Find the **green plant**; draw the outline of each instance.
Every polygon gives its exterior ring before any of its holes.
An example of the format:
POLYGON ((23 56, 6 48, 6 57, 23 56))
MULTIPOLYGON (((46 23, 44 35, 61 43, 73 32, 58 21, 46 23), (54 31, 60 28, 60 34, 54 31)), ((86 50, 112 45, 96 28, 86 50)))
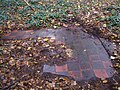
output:
POLYGON ((101 21, 106 21, 107 25, 112 32, 116 33, 120 33, 120 7, 116 6, 111 6, 109 7, 105 10, 109 11, 110 15, 101 21))
POLYGON ((25 5, 24 2, 23 2, 20 0, 0 0, 0 25, 5 25, 6 20, 7 21, 11 21, 9 20, 14 21, 15 19, 14 15, 17 11, 18 7, 24 6, 25 5), (11 16, 12 15, 14 16, 11 16))
MULTIPOLYGON (((51 22, 53 19, 61 22, 66 21, 66 20, 68 17, 69 12, 73 11, 72 10, 73 4, 72 2, 66 2, 63 0, 60 1, 53 4, 47 4, 43 5, 37 4, 34 5, 33 3, 32 7, 36 9, 37 12, 35 12, 31 14, 29 14, 29 18, 25 21, 26 24, 30 24, 31 26, 35 26, 37 27, 42 26, 46 24, 47 26, 50 22, 51 24, 51 22)), ((73 12, 74 14, 78 14, 74 12, 76 12, 76 10, 75 10, 73 12)))
POLYGON ((120 27, 120 13, 119 15, 120 11, 120 7, 114 6, 110 6, 112 7, 108 7, 107 10, 108 11, 111 13, 111 17, 110 15, 109 17, 104 20, 107 20, 108 22, 108 26, 115 26, 120 27))
POLYGON ((120 27, 120 15, 115 15, 111 16, 105 19, 108 21, 109 21, 108 24, 108 26, 115 26, 120 27))
MULTIPOLYGON (((41 4, 39 4, 39 0, 31 1, 33 0, 29 1, 29 3, 31 6, 35 11, 31 10, 31 8, 27 5, 26 4, 26 3, 22 1, 24 0, 0 0, 0 1, 2 8, 0 8, 0 16, 1 16, 0 18, 1 22, 0 20, 0 25, 5 25, 5 22, 3 21, 8 21, 20 23, 18 22, 25 22, 21 24, 27 25, 26 24, 31 27, 34 27, 49 26, 49 25, 52 21, 53 20, 60 22, 67 22, 68 18, 71 18, 71 16, 69 16, 67 15, 72 13, 72 17, 73 17, 77 15, 78 13, 77 14, 76 4, 74 2, 70 1, 60 0, 53 3, 53 2, 41 4), (6 8, 7 7, 9 8, 6 8)), ((42 1, 45 2, 44 0, 42 1)))

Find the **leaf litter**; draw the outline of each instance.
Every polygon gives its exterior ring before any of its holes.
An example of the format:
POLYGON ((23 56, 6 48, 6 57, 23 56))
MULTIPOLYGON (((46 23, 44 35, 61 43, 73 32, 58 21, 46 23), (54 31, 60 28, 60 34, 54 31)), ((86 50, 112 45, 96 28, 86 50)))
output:
POLYGON ((40 37, 36 39, 28 38, 30 39, 20 40, 1 40, 0 47, 0 87, 2 90, 11 89, 16 90, 20 89, 39 90, 79 90, 93 89, 98 90, 101 88, 106 90, 110 90, 109 89, 107 86, 109 82, 110 84, 109 80, 103 80, 97 79, 94 81, 95 80, 84 81, 84 84, 76 81, 72 78, 59 75, 56 75, 47 73, 43 75, 42 71, 44 63, 45 64, 50 64, 48 65, 58 64, 62 64, 66 61, 70 59, 72 55, 72 51, 69 47, 62 43, 56 41, 55 38, 46 38, 48 37, 42 38, 40 37))
MULTIPOLYGON (((43 75, 42 71, 44 63, 45 64, 50 64, 48 65, 58 64, 58 65, 62 64, 66 61, 70 59, 72 55, 72 51, 69 47, 62 43, 55 41, 55 38, 42 38, 40 37, 36 39, 28 38, 30 39, 20 40, 1 40, 0 47, 0 87, 2 90, 11 89, 16 90, 21 89, 40 90, 84 90, 88 89, 101 90, 109 90, 109 88, 115 88, 115 90, 116 90, 119 88, 119 84, 117 83, 116 85, 116 83, 111 87, 110 85, 112 78, 110 79, 101 80, 96 78, 95 80, 83 81, 85 83, 75 81, 73 78, 62 76, 61 75, 47 74, 43 75)), ((118 66, 120 65, 115 65, 118 66)))
POLYGON ((0 47, 0 82, 1 88, 3 88, 10 85, 21 78, 21 77, 28 79, 28 81, 26 80, 19 83, 19 85, 23 85, 19 88, 27 88, 31 87, 40 83, 41 81, 40 77, 42 72, 43 65, 46 64, 52 65, 55 64, 59 64, 59 65, 63 63, 69 59, 70 58, 68 54, 69 53, 65 51, 70 49, 64 44, 62 43, 58 43, 54 40, 56 39, 48 38, 40 38, 40 37, 37 39, 31 39, 33 38, 22 40, 1 40, 0 47), (24 85, 25 83, 25 87, 24 85), (24 77, 25 76, 27 77, 24 77), (34 85, 33 84, 34 82, 34 85), (26 86, 27 85, 29 86, 26 86))

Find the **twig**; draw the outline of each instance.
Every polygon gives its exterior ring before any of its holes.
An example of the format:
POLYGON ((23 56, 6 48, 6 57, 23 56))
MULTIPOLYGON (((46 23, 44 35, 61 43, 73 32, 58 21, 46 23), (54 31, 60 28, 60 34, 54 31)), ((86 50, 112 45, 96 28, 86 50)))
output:
POLYGON ((34 11, 35 11, 31 6, 26 0, 22 0, 34 11))

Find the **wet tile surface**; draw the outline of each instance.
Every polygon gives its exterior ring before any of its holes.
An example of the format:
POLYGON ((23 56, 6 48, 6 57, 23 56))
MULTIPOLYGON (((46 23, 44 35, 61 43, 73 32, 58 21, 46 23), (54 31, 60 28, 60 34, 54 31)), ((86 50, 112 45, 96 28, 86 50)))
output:
POLYGON ((68 66, 68 70, 71 71, 79 71, 80 69, 79 63, 75 62, 71 62, 67 63, 68 66))
POLYGON ((44 65, 43 72, 55 72, 55 66, 44 65))
POLYGON ((109 77, 107 71, 106 73, 106 69, 94 69, 95 76, 99 78, 104 79, 109 77))
POLYGON ((86 70, 91 69, 91 66, 89 62, 82 62, 84 63, 79 62, 80 66, 80 67, 82 70, 86 70))
POLYGON ((82 73, 83 78, 86 79, 92 79, 90 78, 95 77, 94 71, 92 70, 83 70, 82 73))
POLYGON ((69 61, 65 63, 66 64, 60 66, 56 65, 51 66, 47 65, 44 65, 43 67, 43 71, 44 73, 49 72, 53 74, 63 75, 65 76, 69 76, 77 80, 87 80, 95 77, 102 78, 102 79, 112 77, 115 71, 112 67, 112 65, 108 55, 101 43, 97 38, 87 34, 82 31, 81 32, 81 28, 74 29, 76 28, 73 27, 69 29, 62 28, 64 29, 54 30, 51 29, 47 30, 43 30, 31 31, 33 30, 25 31, 20 31, 16 32, 16 31, 11 33, 11 34, 6 35, 1 39, 23 39, 33 37, 31 38, 44 37, 54 37, 59 43, 59 41, 64 43, 68 45, 73 51, 73 56, 71 57, 75 58, 73 60, 69 62, 69 61))
POLYGON ((55 65, 55 68, 56 72, 67 72, 68 70, 67 64, 60 66, 55 65))
POLYGON ((92 62, 91 64, 93 69, 104 69, 104 65, 103 64, 101 61, 96 61, 98 62, 92 62))

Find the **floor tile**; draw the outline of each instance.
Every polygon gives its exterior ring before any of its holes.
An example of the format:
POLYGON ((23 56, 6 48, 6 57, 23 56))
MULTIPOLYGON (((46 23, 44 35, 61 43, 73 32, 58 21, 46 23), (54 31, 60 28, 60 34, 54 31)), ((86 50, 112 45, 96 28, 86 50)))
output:
POLYGON ((79 63, 77 62, 72 62, 68 63, 68 70, 71 71, 79 71, 80 70, 79 63))
POLYGON ((96 49, 88 49, 86 50, 88 55, 97 55, 98 51, 97 53, 96 49))
POLYGON ((43 72, 55 72, 55 66, 44 65, 43 70, 43 72))
POLYGON ((83 74, 79 71, 69 71, 68 73, 70 74, 68 75, 74 78, 83 78, 82 75, 83 74))
POLYGON ((112 63, 109 61, 102 61, 104 66, 104 68, 106 68, 107 69, 112 67, 112 63))
POLYGON ((96 77, 103 79, 108 78, 108 75, 105 69, 95 69, 94 72, 96 77))
POLYGON ((93 69, 104 69, 104 66, 102 62, 101 61, 97 61, 95 62, 91 62, 91 65, 93 69))
POLYGON ((95 77, 94 71, 92 70, 82 70, 82 74, 83 78, 88 79, 93 78, 91 77, 95 77))
POLYGON ((110 68, 106 69, 106 72, 109 77, 112 77, 114 75, 115 71, 113 68, 110 68))
POLYGON ((80 61, 79 66, 80 64, 80 69, 84 70, 89 69, 91 69, 91 66, 89 62, 85 62, 81 63, 80 61))
POLYGON ((96 61, 100 60, 99 55, 89 55, 89 60, 92 61, 96 61))
POLYGON ((68 70, 67 64, 60 66, 55 65, 55 68, 56 72, 67 72, 68 70))
POLYGON ((67 76, 69 76, 69 73, 67 72, 56 72, 55 74, 67 76))
POLYGON ((110 61, 109 56, 105 53, 99 53, 100 60, 103 61, 110 61))

